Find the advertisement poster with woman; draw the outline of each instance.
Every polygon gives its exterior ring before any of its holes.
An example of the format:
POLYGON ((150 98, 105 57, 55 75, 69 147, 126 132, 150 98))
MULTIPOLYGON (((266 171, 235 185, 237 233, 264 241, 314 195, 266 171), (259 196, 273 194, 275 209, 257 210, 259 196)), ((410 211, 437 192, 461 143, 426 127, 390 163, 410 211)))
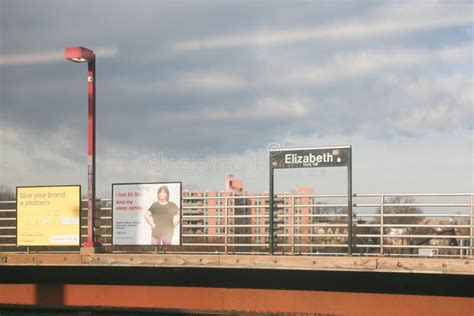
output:
POLYGON ((180 182, 169 182, 167 183, 144 183, 136 184, 124 183, 112 185, 112 205, 113 227, 113 245, 181 245, 181 206, 182 186, 180 182))

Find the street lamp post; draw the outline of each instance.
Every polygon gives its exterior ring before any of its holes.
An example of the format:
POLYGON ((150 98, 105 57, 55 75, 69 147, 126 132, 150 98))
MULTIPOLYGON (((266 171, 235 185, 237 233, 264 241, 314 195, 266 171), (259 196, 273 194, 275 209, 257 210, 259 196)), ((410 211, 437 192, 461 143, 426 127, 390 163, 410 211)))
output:
POLYGON ((87 233, 87 241, 82 243, 82 247, 91 248, 99 246, 94 237, 95 209, 95 184, 96 180, 95 167, 95 148, 96 129, 95 100, 95 55, 92 50, 82 47, 70 47, 65 49, 65 59, 79 63, 87 62, 88 66, 88 73, 87 77, 88 85, 88 210, 87 233))

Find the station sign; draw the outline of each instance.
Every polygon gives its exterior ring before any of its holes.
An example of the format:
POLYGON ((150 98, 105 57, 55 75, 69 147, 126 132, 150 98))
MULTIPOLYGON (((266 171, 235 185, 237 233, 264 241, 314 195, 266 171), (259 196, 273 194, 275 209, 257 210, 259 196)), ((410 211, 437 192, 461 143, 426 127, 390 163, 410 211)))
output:
POLYGON ((270 151, 270 156, 272 167, 276 169, 291 168, 331 167, 341 167, 349 165, 350 151, 350 146, 339 146, 341 147, 321 148, 284 149, 274 150, 270 151))
POLYGON ((331 146, 329 147, 297 148, 283 149, 273 149, 269 150, 269 239, 269 249, 271 254, 274 254, 275 240, 275 207, 274 184, 274 170, 279 169, 304 168, 333 167, 346 167, 347 171, 347 191, 348 233, 348 254, 352 255, 353 240, 352 227, 352 218, 353 214, 352 209, 352 150, 351 146, 331 146))

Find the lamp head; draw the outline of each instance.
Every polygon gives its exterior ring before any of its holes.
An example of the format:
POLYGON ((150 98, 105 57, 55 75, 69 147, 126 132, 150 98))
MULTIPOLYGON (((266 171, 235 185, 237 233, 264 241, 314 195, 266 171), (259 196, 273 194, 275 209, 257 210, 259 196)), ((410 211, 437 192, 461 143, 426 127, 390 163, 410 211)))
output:
POLYGON ((93 51, 89 49, 82 47, 68 47, 70 48, 65 48, 65 59, 75 62, 79 63, 95 61, 95 55, 93 51))

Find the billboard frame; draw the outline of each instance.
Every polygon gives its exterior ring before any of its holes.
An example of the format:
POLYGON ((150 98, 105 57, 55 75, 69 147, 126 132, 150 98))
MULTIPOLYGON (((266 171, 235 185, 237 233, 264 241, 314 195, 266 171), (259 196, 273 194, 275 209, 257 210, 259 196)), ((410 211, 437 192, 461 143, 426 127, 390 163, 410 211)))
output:
POLYGON ((183 201, 183 194, 182 196, 183 188, 182 181, 168 181, 166 182, 142 182, 120 183, 112 183, 111 186, 111 222, 111 246, 137 247, 156 246, 158 245, 152 245, 153 244, 148 245, 126 244, 114 244, 114 185, 127 185, 160 184, 164 185, 169 184, 175 184, 179 183, 180 185, 180 241, 179 245, 160 245, 157 246, 163 247, 182 247, 182 231, 183 201))
POLYGON ((78 247, 81 247, 82 234, 81 233, 81 221, 82 201, 81 197, 82 191, 81 185, 76 185, 70 184, 68 185, 49 185, 27 186, 16 186, 16 192, 15 190, 16 198, 16 207, 15 211, 16 219, 16 237, 15 241, 16 247, 52 247, 56 248, 61 247, 76 247, 76 245, 18 245, 18 188, 43 188, 52 187, 50 188, 59 187, 79 187, 79 230, 78 247))
POLYGON ((274 211, 275 207, 274 202, 274 169, 290 169, 295 168, 299 169, 306 168, 318 168, 347 167, 347 189, 348 227, 348 255, 352 257, 353 247, 353 222, 352 224, 353 216, 352 191, 352 145, 344 145, 342 146, 313 147, 293 148, 286 148, 270 149, 269 152, 269 224, 269 251, 272 256, 274 253, 275 242, 274 219, 274 211), (320 167, 316 165, 314 166, 290 167, 285 168, 278 166, 278 163, 272 159, 272 155, 282 152, 289 151, 297 152, 300 151, 323 150, 336 150, 338 149, 347 149, 347 165, 335 166, 324 166, 320 167))

